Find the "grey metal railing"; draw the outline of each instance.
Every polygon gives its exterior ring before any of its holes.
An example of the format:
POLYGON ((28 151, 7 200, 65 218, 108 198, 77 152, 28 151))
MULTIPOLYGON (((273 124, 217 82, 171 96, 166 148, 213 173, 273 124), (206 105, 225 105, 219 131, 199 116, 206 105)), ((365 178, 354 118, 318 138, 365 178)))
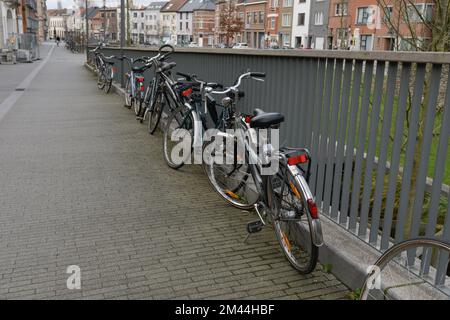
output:
MULTIPOLYGON (((182 49, 173 54, 173 60, 177 62, 177 70, 196 74, 201 78, 230 85, 240 73, 249 70, 267 72, 265 84, 249 81, 244 84, 245 98, 241 105, 243 111, 250 112, 256 107, 284 113, 286 120, 281 129, 281 144, 308 147, 312 153, 312 169, 311 186, 322 213, 366 242, 383 251, 393 243, 420 235, 441 237, 450 240, 450 222, 448 185, 450 180, 450 150, 449 146, 450 124, 450 86, 449 75, 450 53, 355 52, 351 51, 286 51, 219 49, 182 49)), ((439 271, 434 279, 444 279, 441 275, 447 271, 448 257, 440 255, 439 261, 429 262, 439 271)), ((153 49, 140 49, 128 48, 124 54, 133 56, 150 55, 153 49)), ((119 50, 111 48, 109 53, 118 54, 119 50)))

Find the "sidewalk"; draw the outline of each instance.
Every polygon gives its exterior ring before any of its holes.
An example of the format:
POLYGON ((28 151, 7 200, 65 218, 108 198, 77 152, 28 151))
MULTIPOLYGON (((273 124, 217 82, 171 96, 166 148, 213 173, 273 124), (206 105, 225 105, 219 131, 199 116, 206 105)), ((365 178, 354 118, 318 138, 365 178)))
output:
MULTIPOLYGON (((82 65, 86 56, 72 54, 62 47, 54 48, 51 58, 12 108, 0 122, 0 276, 0 298, 63 299, 75 298, 98 299, 112 298, 125 299, 221 298, 232 299, 244 298, 329 299, 344 298, 349 291, 330 274, 318 269, 309 276, 299 275, 284 258, 270 228, 251 236, 248 244, 244 244, 246 223, 255 217, 251 214, 234 209, 224 203, 211 189, 199 166, 187 166, 178 172, 168 168, 163 160, 161 136, 150 137, 144 126, 135 121, 131 111, 123 107, 123 101, 115 94, 106 95, 96 89, 94 78, 82 65), (69 290, 66 286, 68 265, 78 265, 81 269, 81 290, 69 290)), ((0 66, 1 95, 7 95, 21 79, 9 71, 3 72, 4 68, 23 66, 0 66)))

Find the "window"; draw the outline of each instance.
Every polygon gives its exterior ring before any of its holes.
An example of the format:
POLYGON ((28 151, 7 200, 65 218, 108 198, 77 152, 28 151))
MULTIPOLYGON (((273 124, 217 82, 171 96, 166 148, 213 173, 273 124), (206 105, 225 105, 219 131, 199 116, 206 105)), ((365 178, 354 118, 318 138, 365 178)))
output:
POLYGON ((296 25, 301 26, 305 25, 305 13, 299 13, 298 16, 298 24, 296 25))
POLYGON ((433 4, 430 3, 426 4, 421 3, 423 4, 409 4, 407 8, 407 12, 409 21, 414 22, 422 22, 422 18, 423 19, 427 21, 431 21, 432 20, 433 12, 433 4))
POLYGON ((133 24, 134 29, 137 29, 138 28, 138 24, 136 23, 133 24))
POLYGON ((141 28, 144 29, 144 23, 141 23, 141 28))
POLYGON ((357 9, 357 19, 356 23, 359 24, 368 24, 371 11, 369 7, 361 7, 357 9))
POLYGON ((323 25, 323 13, 321 12, 316 12, 314 18, 314 24, 317 25, 323 25))
POLYGON ((264 23, 264 15, 265 15, 263 11, 260 11, 259 14, 259 23, 264 23))
POLYGON ((180 27, 180 30, 182 30, 182 22, 179 23, 180 27))
POLYGON ((250 24, 251 22, 251 13, 247 13, 247 24, 250 24))
POLYGON ((338 16, 346 16, 348 13, 348 4, 346 3, 337 3, 335 7, 335 15, 338 16))
POLYGON ((283 13, 282 18, 282 25, 283 27, 287 27, 291 26, 292 19, 292 15, 289 13, 283 13))
POLYGON ((257 23, 258 22, 257 18, 258 20, 258 13, 257 12, 253 12, 253 23, 257 23))
POLYGON ((180 20, 184 19, 183 18, 183 14, 181 11, 179 15, 180 16, 180 20))
POLYGON ((383 21, 389 21, 392 16, 393 11, 393 7, 391 6, 386 6, 383 10, 384 15, 383 17, 383 21))
POLYGON ((284 0, 283 5, 285 7, 292 7, 293 3, 293 0, 284 0))
POLYGON ((144 12, 141 12, 141 18, 145 17, 144 16, 144 12))
POLYGON ((137 12, 134 12, 133 15, 133 17, 137 18, 137 12))
POLYGON ((189 30, 189 23, 187 22, 185 22, 186 29, 189 30))
POLYGON ((270 21, 270 29, 273 30, 275 29, 276 20, 275 18, 271 18, 270 21))
POLYGON ((290 35, 286 34, 283 34, 282 36, 282 40, 283 46, 290 46, 290 35))
POLYGON ((371 42, 372 36, 370 35, 361 35, 360 38, 360 49, 363 50, 369 50, 373 49, 371 47, 372 43, 371 42))
POLYGON ((278 7, 279 2, 277 1, 279 0, 272 0, 271 3, 272 3, 272 7, 274 8, 278 7))
POLYGON ((307 1, 305 0, 300 0, 297 2, 301 3, 305 3, 307 1))

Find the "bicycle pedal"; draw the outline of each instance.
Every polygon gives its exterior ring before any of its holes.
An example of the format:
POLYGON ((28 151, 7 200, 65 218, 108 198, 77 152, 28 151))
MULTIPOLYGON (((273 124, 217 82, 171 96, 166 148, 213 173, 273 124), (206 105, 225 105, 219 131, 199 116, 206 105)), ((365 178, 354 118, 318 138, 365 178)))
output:
POLYGON ((250 234, 255 233, 261 231, 264 226, 263 222, 260 220, 255 220, 257 221, 252 221, 247 223, 247 232, 250 234))

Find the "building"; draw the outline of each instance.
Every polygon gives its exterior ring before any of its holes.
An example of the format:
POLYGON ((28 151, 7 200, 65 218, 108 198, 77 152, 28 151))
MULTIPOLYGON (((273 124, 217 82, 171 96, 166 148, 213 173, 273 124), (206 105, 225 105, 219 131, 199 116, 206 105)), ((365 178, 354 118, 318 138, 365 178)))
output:
POLYGON ((39 42, 42 42, 46 40, 48 36, 47 11, 46 0, 37 0, 37 17, 36 15, 38 22, 38 38, 39 42))
POLYGON ((215 2, 212 0, 197 0, 200 1, 200 5, 193 9, 192 25, 193 33, 193 38, 194 42, 198 44, 199 47, 209 47, 213 46, 214 42, 215 13, 215 2))
POLYGON ((310 5, 309 32, 307 42, 307 48, 310 48, 318 50, 326 49, 330 49, 331 45, 328 41, 328 28, 329 0, 310 0, 311 4, 310 5))
POLYGON ((188 0, 180 9, 177 14, 176 24, 177 28, 177 43, 180 45, 186 45, 193 41, 197 43, 200 46, 212 46, 214 37, 214 23, 215 8, 216 8, 214 0, 188 0), (194 23, 195 25, 195 31, 194 28, 194 23))
POLYGON ((0 0, 0 49, 10 48, 11 49, 16 48, 17 44, 17 36, 18 32, 17 27, 17 23, 16 10, 19 6, 19 1, 15 0, 9 1, 0 0))
POLYGON ((49 35, 48 35, 50 39, 56 39, 56 37, 61 37, 59 38, 64 39, 67 31, 68 30, 67 25, 67 20, 69 16, 69 13, 67 9, 51 9, 47 10, 48 20, 48 31, 49 35))
POLYGON ((156 1, 150 3, 145 9, 145 43, 151 45, 160 45, 161 23, 160 11, 167 3, 167 1, 156 1))
POLYGON ((379 8, 377 0, 330 0, 328 29, 329 27, 329 41, 333 49, 340 49, 361 50, 365 51, 372 50, 411 50, 415 48, 407 41, 401 39, 404 38, 411 38, 411 29, 420 42, 425 42, 430 40, 432 36, 429 29, 424 24, 420 17, 412 6, 412 2, 425 19, 431 19, 433 14, 433 0, 427 0, 411 1, 409 7, 407 16, 410 23, 405 23, 405 13, 399 14, 397 8, 398 3, 394 0, 386 0, 387 8, 379 8), (390 18, 397 23, 396 28, 401 36, 400 38, 386 21, 390 18))
POLYGON ((237 6, 237 4, 242 2, 242 0, 217 0, 215 6, 215 13, 214 17, 215 21, 214 26, 214 41, 216 45, 228 45, 230 46, 235 43, 243 42, 244 30, 244 26, 240 31, 233 34, 227 39, 225 28, 220 23, 221 18, 221 14, 229 10, 230 14, 233 18, 242 22, 242 25, 244 25, 244 15, 245 7, 241 6, 237 6))
POLYGON ((176 26, 177 18, 177 14, 181 7, 185 5, 188 0, 171 0, 162 7, 160 11, 161 12, 160 17, 160 24, 162 28, 161 31, 161 39, 163 43, 177 44, 177 24, 176 26))
MULTIPOLYGON (((267 1, 251 0, 246 1, 236 5, 243 14, 245 20, 244 23, 245 27, 244 36, 243 40, 247 43, 249 47, 256 48, 265 48, 265 33, 266 9, 267 1)), ((286 0, 289 1, 294 1, 292 0, 286 0)))
MULTIPOLYGON (((278 0, 280 8, 279 7, 279 12, 280 17, 279 22, 279 42, 281 47, 293 47, 292 41, 293 27, 294 22, 293 20, 294 12, 293 14, 294 4, 294 0, 278 0)), ((295 2, 303 2, 299 0, 295 0, 295 2)))
POLYGON ((16 11, 18 26, 18 33, 24 33, 32 35, 37 35, 39 27, 37 11, 37 0, 20 0, 20 4, 16 11))
POLYGON ((138 9, 130 9, 130 24, 131 36, 132 44, 137 44, 144 45, 145 41, 145 25, 146 19, 145 12, 145 8, 142 8, 138 9))
POLYGON ((279 32, 280 28, 280 0, 270 0, 268 4, 267 14, 266 29, 266 48, 275 48, 280 46, 280 36, 279 32))
POLYGON ((89 34, 90 38, 93 38, 98 41, 111 42, 118 42, 118 31, 117 8, 97 8, 91 12, 89 12, 89 34))

